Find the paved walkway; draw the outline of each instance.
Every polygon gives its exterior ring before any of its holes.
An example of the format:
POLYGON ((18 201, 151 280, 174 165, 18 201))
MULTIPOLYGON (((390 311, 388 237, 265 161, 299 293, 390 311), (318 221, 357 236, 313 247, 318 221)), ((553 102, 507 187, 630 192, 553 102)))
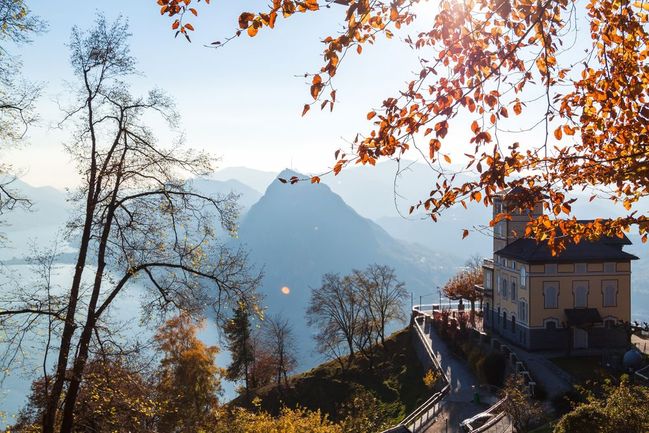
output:
POLYGON ((570 375, 562 370, 548 358, 563 356, 561 352, 529 352, 509 343, 505 340, 500 339, 501 342, 505 344, 517 355, 518 359, 524 362, 527 366, 530 372, 537 382, 542 385, 546 392, 548 400, 561 395, 573 389, 570 375))
POLYGON ((473 403, 475 388, 480 384, 472 371, 467 367, 465 362, 454 355, 432 327, 429 324, 425 330, 430 341, 434 354, 448 378, 451 387, 449 393, 444 399, 444 404, 441 411, 436 420, 425 432, 429 433, 446 432, 450 433, 459 432, 459 426, 460 422, 477 414, 487 409, 496 399, 490 399, 481 404, 473 403))

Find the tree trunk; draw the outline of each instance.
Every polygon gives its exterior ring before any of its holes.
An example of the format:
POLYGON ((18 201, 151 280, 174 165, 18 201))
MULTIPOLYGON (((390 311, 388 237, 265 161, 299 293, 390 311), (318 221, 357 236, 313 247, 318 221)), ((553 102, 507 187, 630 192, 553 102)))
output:
MULTIPOLYGON (((91 232, 92 218, 94 211, 94 204, 92 200, 94 188, 89 188, 87 207, 80 247, 76 266, 70 291, 65 323, 61 338, 59 353, 56 366, 55 376, 51 393, 47 398, 47 403, 43 419, 43 433, 54 433, 59 402, 63 391, 63 387, 67 370, 69 353, 75 329, 75 318, 82 275, 84 270, 87 256, 91 232)), ((91 174, 91 182, 94 182, 94 175, 91 174)))

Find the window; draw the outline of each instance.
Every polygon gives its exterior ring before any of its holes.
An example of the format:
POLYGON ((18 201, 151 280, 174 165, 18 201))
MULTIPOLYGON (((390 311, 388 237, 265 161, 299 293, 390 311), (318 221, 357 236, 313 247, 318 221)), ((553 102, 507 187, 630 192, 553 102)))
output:
POLYGON ((577 263, 575 266, 575 272, 580 274, 587 273, 587 264, 585 263, 577 263))
POLYGON ((507 280, 505 278, 501 278, 501 296, 506 299, 508 296, 507 280))
POLYGON ((551 264, 545 264, 545 273, 548 274, 556 274, 557 272, 557 264, 555 263, 551 264))
POLYGON ((505 328, 506 328, 507 324, 507 312, 505 311, 503 311, 503 318, 502 327, 505 328))
POLYGON ((492 289, 492 272, 488 270, 485 270, 484 275, 484 287, 489 290, 492 289))
POLYGON ((518 304, 518 315, 519 319, 523 322, 527 322, 527 306, 525 301, 521 300, 518 304))
POLYGON ((516 329, 516 317, 513 315, 512 314, 511 321, 511 330, 514 332, 516 329))
POLYGON ((512 260, 511 263, 511 269, 515 270, 516 268, 516 262, 512 260))
POLYGON ((616 320, 614 319, 605 319, 604 322, 604 327, 609 329, 614 327, 616 324, 616 320))
POLYGON ((501 282, 501 276, 498 274, 497 273, 496 280, 496 286, 495 288, 497 293, 500 294, 500 292, 501 286, 500 288, 501 282))
POLYGON ((603 307, 613 307, 617 306, 617 292, 618 294, 617 280, 606 280, 602 282, 603 287, 602 289, 603 295, 602 293, 603 299, 603 307))
POLYGON ((588 281, 574 281, 573 284, 573 288, 574 308, 586 308, 588 305, 588 281))
POLYGON ((523 265, 520 269, 520 286, 523 287, 521 288, 526 287, 526 271, 524 266, 523 265))
POLYGON ((558 321, 555 319, 546 319, 544 324, 546 329, 550 329, 555 330, 553 329, 558 329, 558 321))
POLYGON ((511 300, 514 301, 517 299, 517 294, 516 281, 514 278, 511 282, 511 300))
POLYGON ((503 266, 506 268, 508 265, 508 259, 504 258, 503 261, 503 266))
POLYGON ((610 262, 608 263, 604 263, 604 272, 607 273, 614 273, 616 270, 616 263, 610 262))
POLYGON ((554 309, 558 308, 558 296, 559 292, 558 287, 558 282, 543 282, 544 308, 549 309, 554 309))
POLYGON ((500 317, 501 319, 500 312, 500 307, 498 307, 497 310, 497 319, 500 324, 500 317))

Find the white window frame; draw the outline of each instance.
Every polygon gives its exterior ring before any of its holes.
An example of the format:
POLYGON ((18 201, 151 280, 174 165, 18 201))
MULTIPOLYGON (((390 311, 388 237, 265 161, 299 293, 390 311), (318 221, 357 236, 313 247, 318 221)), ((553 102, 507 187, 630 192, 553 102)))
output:
POLYGON ((557 281, 543 281, 543 286, 544 309, 555 309, 559 308, 559 299, 560 283, 557 281), (548 302, 549 295, 545 292, 550 288, 552 288, 555 290, 554 297, 554 301, 551 305, 548 302))
POLYGON ((558 319, 554 318, 546 318, 548 319, 544 319, 543 324, 544 329, 552 329, 547 327, 548 323, 553 323, 555 324, 555 328, 553 329, 560 329, 560 323, 558 319))
POLYGON ((606 308, 611 307, 617 307, 618 302, 617 298, 618 298, 619 291, 618 280, 602 280, 602 307, 606 308), (613 304, 607 302, 607 294, 609 290, 613 291, 613 304))
POLYGON ((587 280, 581 280, 577 281, 573 281, 573 289, 572 287, 573 295, 573 304, 574 308, 587 308, 588 306, 589 289, 589 285, 587 280), (584 296, 583 303, 578 301, 579 296, 584 296))

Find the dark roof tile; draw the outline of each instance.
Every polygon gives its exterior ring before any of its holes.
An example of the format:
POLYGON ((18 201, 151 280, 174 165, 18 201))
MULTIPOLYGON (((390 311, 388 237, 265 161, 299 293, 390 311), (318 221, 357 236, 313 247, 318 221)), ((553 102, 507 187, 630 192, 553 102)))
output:
POLYGON ((504 257, 522 261, 529 263, 540 262, 577 262, 600 261, 618 261, 635 260, 639 258, 634 255, 630 254, 622 250, 622 246, 631 244, 630 240, 625 236, 622 238, 617 238, 603 237, 596 241, 583 240, 577 244, 573 243, 569 243, 564 251, 553 257, 546 241, 538 242, 534 239, 524 238, 519 239, 511 243, 495 253, 504 257))

